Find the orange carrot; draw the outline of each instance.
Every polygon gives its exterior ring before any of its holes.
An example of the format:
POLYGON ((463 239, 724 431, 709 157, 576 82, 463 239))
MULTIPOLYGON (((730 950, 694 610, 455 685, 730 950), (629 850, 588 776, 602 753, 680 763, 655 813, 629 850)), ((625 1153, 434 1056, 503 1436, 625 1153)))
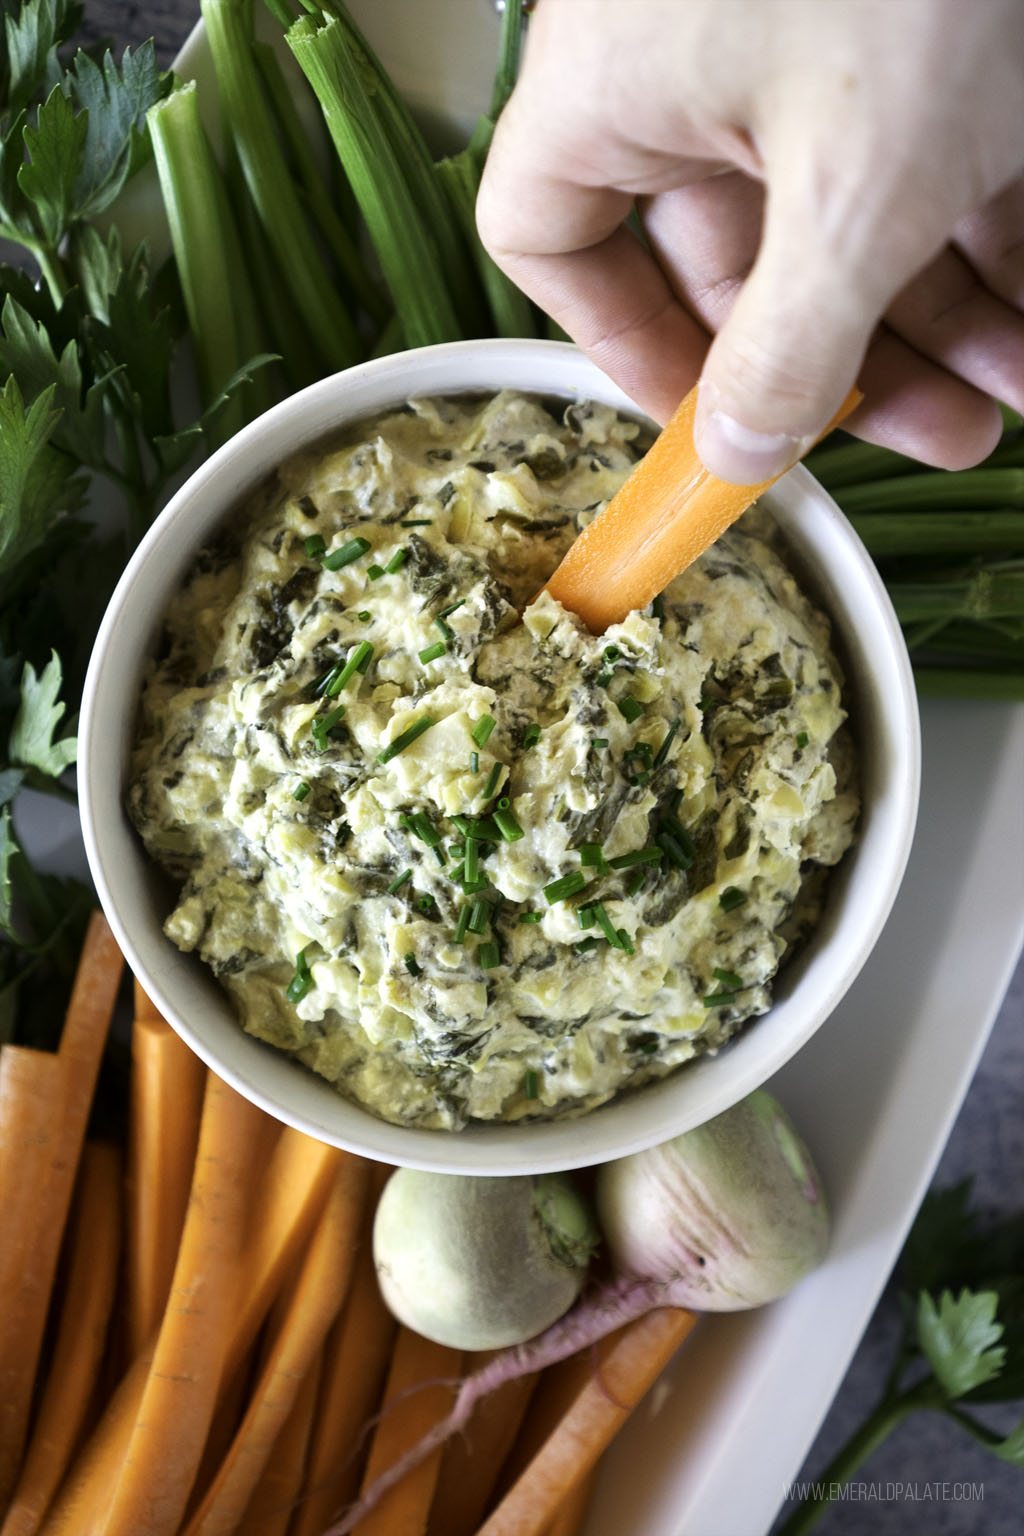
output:
POLYGON ((356 1234, 360 1226, 367 1185, 367 1164, 351 1156, 339 1172, 285 1308, 281 1326, 230 1451, 186 1529, 185 1536, 231 1536, 243 1514, 292 1408, 304 1377, 309 1371, 342 1304, 352 1270, 356 1234))
POLYGON ((244 1277, 240 1265, 246 1215, 246 1191, 250 1183, 250 1144, 262 1134, 262 1112, 208 1072, 191 1194, 170 1295, 120 1472, 96 1536, 175 1536, 183 1515, 216 1404, 231 1324, 244 1277))
MULTIPOLYGON (((14 1174, 21 1186, 17 1218, 10 1226, 4 1214, 0 1320, 0 1508, 6 1504, 16 1483, 27 1432, 31 1400, 55 1272, 101 1058, 123 970, 123 960, 104 917, 96 911, 89 923, 56 1058, 56 1069, 40 1061, 38 1072, 52 1094, 49 1131, 40 1146, 37 1092, 24 1112, 6 1096, 0 1116, 0 1163, 14 1158, 14 1174)), ((15 1075, 27 1077, 29 1064, 20 1053, 15 1075)), ((5 1046, 2 1057, 15 1048, 5 1046)))
POLYGON ((203 1065, 159 1014, 136 983, 136 1004, 131 1046, 132 1061, 128 1177, 127 1272, 127 1324, 130 1355, 140 1352, 159 1323, 169 1292, 191 1184, 205 1076, 203 1065))
POLYGON ((480 1529, 479 1536, 543 1536, 565 1500, 592 1471, 605 1448, 660 1373, 695 1323, 695 1315, 682 1309, 664 1308, 649 1313, 604 1339, 598 1347, 596 1372, 587 1354, 566 1361, 548 1371, 546 1387, 558 1395, 566 1379, 574 1384, 571 1400, 557 1424, 480 1529), (587 1374, 579 1383, 581 1370, 587 1374))
MULTIPOLYGON (((460 1375, 461 1353, 428 1340, 402 1326, 398 1327, 382 1412, 373 1437, 363 1481, 364 1489, 392 1465, 449 1411, 453 1397, 453 1379, 460 1375)), ((440 1446, 386 1492, 378 1504, 353 1527, 358 1536, 424 1536, 442 1454, 440 1446)))
MULTIPOLYGON (((373 1203, 371 1199, 355 1263, 351 1286, 342 1313, 325 1344, 316 1416, 309 1451, 304 1493, 296 1510, 289 1536, 321 1536, 334 1514, 353 1498, 358 1490, 363 1459, 361 1433, 381 1402, 397 1325, 381 1298, 373 1259, 371 1241, 373 1203)), ((370 1178, 375 1195, 382 1181, 375 1169, 370 1178)))
MULTIPOLYGON (((682 571, 701 555, 779 476, 753 486, 737 486, 717 479, 702 466, 692 439, 698 389, 694 388, 682 401, 659 436, 609 503, 573 542, 545 589, 597 634, 653 600, 682 571)), ((826 430, 830 430, 852 411, 863 396, 855 388, 826 430)))
POLYGON ((238 1528, 239 1536, 288 1536, 293 1516, 293 1509, 303 1486, 310 1439, 313 1429, 322 1362, 317 1359, 301 1383, 291 1411, 274 1445, 273 1452, 257 1484, 238 1528))
POLYGON ((465 1431, 449 1440, 444 1447, 437 1484, 430 1512, 430 1531, 438 1536, 473 1536, 483 1519, 498 1482, 499 1475, 527 1413, 538 1378, 534 1374, 505 1381, 494 1393, 478 1402, 465 1431))
POLYGON ((117 1147, 107 1143, 88 1143, 84 1149, 68 1234, 69 1264, 52 1358, 18 1485, 2 1528, 0 1536, 32 1536, 39 1526, 74 1451, 92 1401, 103 1356, 116 1286, 121 1234, 121 1159, 117 1147))

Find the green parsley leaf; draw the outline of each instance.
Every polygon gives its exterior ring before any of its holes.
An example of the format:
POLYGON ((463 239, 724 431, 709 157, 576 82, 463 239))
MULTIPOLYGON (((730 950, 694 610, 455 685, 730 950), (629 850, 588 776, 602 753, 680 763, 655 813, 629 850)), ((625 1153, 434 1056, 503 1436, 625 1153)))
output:
POLYGON ((61 665, 56 653, 52 651, 50 660, 39 677, 30 662, 25 663, 21 686, 21 703, 14 720, 9 746, 11 756, 15 762, 27 767, 32 767, 51 777, 57 777, 77 759, 77 738, 68 736, 54 742, 54 734, 65 712, 65 705, 59 698, 62 680, 61 665))
POLYGON ((918 1298, 916 1328, 919 1344, 946 1396, 954 1400, 1000 1374, 1006 1359, 1006 1350, 997 1344, 1003 1333, 1002 1325, 996 1321, 998 1298, 992 1290, 978 1293, 965 1289, 955 1298, 949 1290, 942 1291, 937 1306, 930 1292, 922 1291, 918 1298))

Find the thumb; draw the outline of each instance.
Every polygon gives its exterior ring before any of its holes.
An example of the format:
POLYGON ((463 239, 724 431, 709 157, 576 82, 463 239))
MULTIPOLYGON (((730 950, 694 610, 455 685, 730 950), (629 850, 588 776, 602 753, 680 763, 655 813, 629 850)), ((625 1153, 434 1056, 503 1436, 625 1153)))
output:
POLYGON ((728 318, 708 351, 701 377, 694 431, 697 450, 704 465, 719 478, 739 484, 757 484, 775 477, 796 462, 821 434, 854 383, 872 333, 891 295, 905 279, 891 274, 891 288, 871 258, 858 262, 848 246, 827 238, 801 210, 783 207, 770 193, 761 248, 728 318))

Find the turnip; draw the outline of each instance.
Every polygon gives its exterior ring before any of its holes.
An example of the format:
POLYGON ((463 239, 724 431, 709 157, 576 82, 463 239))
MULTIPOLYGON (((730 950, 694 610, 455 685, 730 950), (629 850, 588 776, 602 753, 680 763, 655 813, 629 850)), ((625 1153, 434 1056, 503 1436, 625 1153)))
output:
MULTIPOLYGON (((413 1449, 373 1483, 326 1536, 348 1533, 393 1484, 453 1434, 465 1429, 478 1401, 507 1381, 548 1367, 657 1307, 675 1306, 699 1310, 730 1310, 758 1306, 783 1294, 822 1260, 828 1243, 829 1217, 820 1179, 809 1153, 781 1105, 760 1090, 711 1121, 664 1144, 606 1165, 597 1171, 595 1201, 614 1269, 610 1279, 593 1289, 539 1335, 495 1355, 460 1383, 452 1410, 413 1449)), ((503 1281, 510 1291, 517 1281, 507 1272, 503 1281)))
POLYGON ((544 1330, 567 1310, 578 1297, 598 1237, 592 1215, 566 1175, 554 1174, 531 1177, 469 1177, 402 1169, 393 1172, 379 1200, 373 1232, 374 1256, 382 1296, 394 1315, 413 1330, 439 1343, 466 1350, 487 1350, 520 1343, 544 1330))

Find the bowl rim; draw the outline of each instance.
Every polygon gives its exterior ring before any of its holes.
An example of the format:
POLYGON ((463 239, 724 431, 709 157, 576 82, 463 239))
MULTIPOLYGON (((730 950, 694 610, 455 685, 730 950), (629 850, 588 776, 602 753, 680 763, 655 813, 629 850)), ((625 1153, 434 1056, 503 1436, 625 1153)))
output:
POLYGON ((225 1056, 208 1038, 209 1030, 187 1018, 174 992, 184 959, 155 926, 139 895, 153 875, 122 809, 124 752, 136 706, 125 701, 125 679, 144 657, 143 630, 151 637, 164 610, 145 607, 147 590, 163 586, 165 607, 174 574, 187 568, 203 533, 213 528, 283 459, 339 429, 417 394, 481 393, 507 387, 554 398, 594 398, 642 419, 645 414, 576 347, 564 342, 489 339, 448 343, 374 359, 315 383, 274 406, 213 453, 175 493, 147 531, 125 567, 99 627, 83 689, 79 738, 79 794, 86 855, 99 900, 130 968, 163 1016, 212 1071, 277 1119, 319 1139, 379 1161, 439 1171, 493 1174, 553 1171, 595 1164, 652 1145, 715 1116, 764 1083, 792 1057, 830 1015, 870 955, 896 898, 913 841, 920 786, 920 727, 912 669, 888 593, 864 546, 831 497, 801 464, 766 496, 787 533, 831 554, 832 595, 842 617, 829 613, 846 646, 854 646, 860 707, 885 738, 871 749, 899 770, 874 787, 869 824, 859 835, 859 851, 831 877, 843 886, 843 900, 833 899, 832 936, 819 935, 793 990, 800 1008, 787 998, 735 1036, 726 1049, 577 1117, 534 1122, 474 1124, 457 1133, 394 1125, 343 1098, 326 1082, 230 1023, 242 1047, 225 1056), (847 608, 854 603, 871 622, 847 629, 847 608), (854 897, 868 916, 854 926, 850 910, 854 897), (294 1074, 314 1084, 315 1094, 300 1089, 294 1074), (312 1113, 312 1096, 325 1112, 312 1113), (143 872, 134 880, 132 858, 143 872))

